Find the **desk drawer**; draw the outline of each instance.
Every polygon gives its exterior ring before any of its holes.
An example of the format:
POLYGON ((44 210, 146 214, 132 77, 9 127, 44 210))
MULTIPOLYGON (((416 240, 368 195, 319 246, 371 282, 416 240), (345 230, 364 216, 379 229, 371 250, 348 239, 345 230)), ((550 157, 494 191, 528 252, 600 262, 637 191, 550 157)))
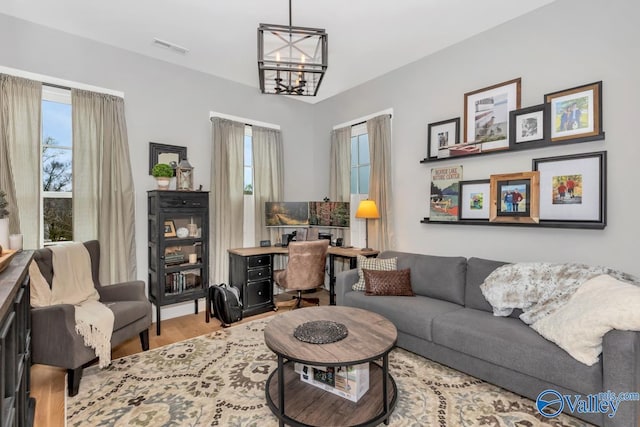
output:
POLYGON ((271 256, 269 255, 255 255, 257 256, 252 256, 248 257, 247 264, 248 262, 248 268, 253 268, 257 267, 270 266, 271 262, 271 256))
POLYGON ((269 266, 258 268, 248 270, 247 275, 247 281, 253 281, 266 280, 271 278, 271 270, 269 266))
POLYGON ((245 299, 246 297, 246 306, 250 307, 267 303, 271 301, 271 297, 270 292, 271 291, 270 280, 263 281, 257 282, 247 284, 245 299))

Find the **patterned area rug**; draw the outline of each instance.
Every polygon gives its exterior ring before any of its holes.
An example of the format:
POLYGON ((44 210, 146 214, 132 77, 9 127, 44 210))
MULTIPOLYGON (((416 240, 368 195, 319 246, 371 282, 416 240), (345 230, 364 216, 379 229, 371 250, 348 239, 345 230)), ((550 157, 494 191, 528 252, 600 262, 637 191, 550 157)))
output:
MULTIPOLYGON (((264 345, 263 330, 269 319, 251 322, 113 361, 110 367, 100 370, 96 366, 85 369, 78 395, 67 400, 67 426, 257 426, 277 426, 278 422, 266 404, 264 387, 269 374, 276 366, 276 356, 264 345)), ((390 356, 390 370, 397 383, 399 397, 390 421, 390 426, 584 426, 589 425, 565 415, 548 421, 538 414, 532 401, 401 349, 394 349, 390 356)))

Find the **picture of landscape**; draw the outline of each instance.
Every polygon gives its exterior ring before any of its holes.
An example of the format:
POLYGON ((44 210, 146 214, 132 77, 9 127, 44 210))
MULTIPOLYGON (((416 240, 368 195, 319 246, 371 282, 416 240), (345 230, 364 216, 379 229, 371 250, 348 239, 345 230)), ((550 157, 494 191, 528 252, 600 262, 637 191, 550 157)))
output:
POLYGON ((288 226, 309 225, 309 202, 265 202, 265 220, 266 226, 288 226))
POLYGON ((350 227, 350 206, 349 202, 309 202, 309 224, 313 225, 329 227, 350 227))

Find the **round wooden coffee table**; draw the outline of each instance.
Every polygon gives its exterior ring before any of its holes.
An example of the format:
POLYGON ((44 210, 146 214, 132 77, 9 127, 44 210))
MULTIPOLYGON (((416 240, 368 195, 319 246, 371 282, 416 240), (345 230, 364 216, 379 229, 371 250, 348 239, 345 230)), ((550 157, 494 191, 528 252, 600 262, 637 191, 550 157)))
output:
POLYGON ((391 322, 378 314, 357 308, 337 306, 303 308, 274 316, 265 328, 265 344, 277 355, 278 367, 268 378, 265 392, 268 405, 280 421, 280 427, 285 424, 297 426, 372 426, 384 421, 386 425, 397 401, 397 387, 388 369, 388 356, 397 341, 397 330, 391 322), (369 362, 369 389, 356 403, 304 382, 294 370, 295 361, 307 365, 327 367, 349 366, 369 362), (303 342, 294 337, 294 330, 303 323, 327 319, 347 326, 348 334, 343 340, 326 344, 312 344, 303 342))

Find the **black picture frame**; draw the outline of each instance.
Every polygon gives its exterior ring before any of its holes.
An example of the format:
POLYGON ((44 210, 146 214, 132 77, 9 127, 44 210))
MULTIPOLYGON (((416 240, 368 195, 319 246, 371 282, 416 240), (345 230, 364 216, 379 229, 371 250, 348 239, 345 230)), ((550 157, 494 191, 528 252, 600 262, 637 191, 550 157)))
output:
POLYGON ((450 119, 428 124, 428 149, 427 158, 432 159, 443 158, 438 154, 451 145, 456 145, 460 144, 460 117, 450 119), (447 134, 444 138, 442 134, 447 134), (453 135, 449 135, 452 131, 453 135))
POLYGON ((607 155, 606 151, 593 152, 532 159, 532 169, 540 173, 540 223, 575 228, 603 229, 606 225, 606 165, 607 155), (568 179, 574 181, 575 190, 569 191, 568 179), (559 185, 565 186, 565 191, 559 192, 559 185), (562 201, 558 199, 562 193, 562 201))
POLYGON ((554 144, 578 143, 604 139, 605 135, 602 129, 602 81, 578 86, 572 88, 550 93, 544 95, 544 102, 549 104, 549 127, 550 131, 549 140, 554 144), (581 112, 577 121, 581 123, 575 127, 570 126, 564 127, 562 115, 564 109, 577 102, 585 105, 577 110, 581 112))
POLYGON ((167 156, 171 159, 166 162, 174 168, 174 176, 175 174, 175 168, 181 160, 187 159, 187 147, 170 145, 152 142, 149 142, 149 172, 150 176, 154 166, 159 163, 159 159, 167 156), (175 160, 175 165, 171 164, 175 160))
POLYGON ((509 112, 509 150, 522 150, 535 148, 539 148, 551 145, 549 137, 549 105, 547 103, 515 110, 509 112))

